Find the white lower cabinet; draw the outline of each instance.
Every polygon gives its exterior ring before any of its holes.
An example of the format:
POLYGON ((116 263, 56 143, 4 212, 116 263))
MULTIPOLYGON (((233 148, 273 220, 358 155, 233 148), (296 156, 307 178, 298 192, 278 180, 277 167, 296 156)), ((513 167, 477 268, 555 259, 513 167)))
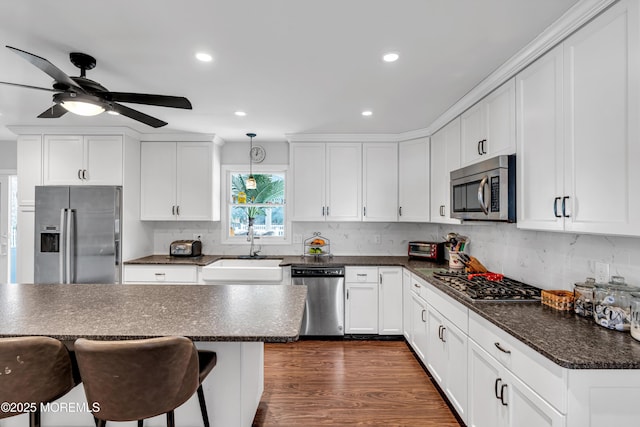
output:
POLYGON ((411 294, 410 290, 411 286, 412 275, 407 269, 403 269, 402 275, 403 299, 403 332, 406 340, 410 343, 411 325, 411 294))
POLYGON ((378 267, 345 267, 345 333, 350 334, 378 334, 378 293, 379 289, 378 276, 378 267))
POLYGON ((427 311, 427 304, 420 296, 412 292, 411 295, 411 321, 410 344, 420 359, 425 362, 428 344, 427 311))
POLYGON ((426 365, 435 380, 447 396, 462 420, 466 422, 467 406, 467 335, 432 306, 427 304, 427 325, 428 323, 426 365))
POLYGON ((198 267, 194 265, 168 265, 159 264, 155 265, 124 265, 123 283, 128 284, 198 284, 198 267))
POLYGON ((467 425, 471 427, 562 427, 566 426, 566 417, 560 413, 472 340, 469 340, 469 347, 468 358, 469 362, 468 377, 469 409, 467 425))
POLYGON ((378 270, 380 283, 379 284, 378 309, 378 333, 381 335, 403 335, 403 282, 402 267, 379 267, 378 270))

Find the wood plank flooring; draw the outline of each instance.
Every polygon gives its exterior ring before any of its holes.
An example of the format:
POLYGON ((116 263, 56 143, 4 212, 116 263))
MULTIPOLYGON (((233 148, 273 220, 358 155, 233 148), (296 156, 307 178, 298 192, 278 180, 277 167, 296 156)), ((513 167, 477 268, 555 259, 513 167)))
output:
POLYGON ((318 340, 303 340, 290 344, 265 344, 265 390, 258 410, 252 427, 337 426, 382 426, 459 427, 460 425, 404 341, 318 340))

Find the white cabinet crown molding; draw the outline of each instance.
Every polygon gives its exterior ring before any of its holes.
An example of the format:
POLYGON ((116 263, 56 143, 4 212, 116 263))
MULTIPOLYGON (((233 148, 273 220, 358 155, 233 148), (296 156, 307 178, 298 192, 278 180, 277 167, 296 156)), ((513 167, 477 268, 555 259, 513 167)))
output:
POLYGON ((120 126, 94 126, 85 126, 81 127, 71 126, 29 126, 11 125, 6 127, 17 135, 32 135, 36 134, 59 135, 125 135, 140 140, 141 134, 132 128, 120 126))
POLYGON ((216 145, 223 146, 226 141, 219 136, 215 134, 187 133, 157 133, 153 134, 140 134, 140 140, 144 142, 148 141, 152 142, 212 142, 216 145))

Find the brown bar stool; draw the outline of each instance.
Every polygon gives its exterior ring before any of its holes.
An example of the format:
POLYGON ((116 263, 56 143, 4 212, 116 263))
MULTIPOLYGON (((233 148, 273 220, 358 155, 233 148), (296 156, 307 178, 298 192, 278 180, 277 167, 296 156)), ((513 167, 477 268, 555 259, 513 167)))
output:
POLYGON ((29 425, 33 427, 40 427, 40 404, 51 402, 61 397, 71 390, 77 384, 73 376, 71 359, 65 346, 58 340, 47 337, 34 336, 30 337, 0 338, 0 402, 8 402, 16 405, 16 412, 1 410, 0 419, 29 412, 29 425))
POLYGON ((216 364, 216 353, 209 351, 198 351, 192 341, 184 337, 173 336, 139 340, 115 341, 96 341, 79 338, 74 345, 77 362, 90 408, 94 402, 99 404, 99 411, 92 413, 98 421, 98 426, 103 427, 107 421, 129 421, 138 420, 138 425, 142 425, 142 420, 166 413, 168 426, 173 427, 175 423, 173 411, 189 399, 197 390, 201 410, 205 427, 210 427, 201 384, 216 364))

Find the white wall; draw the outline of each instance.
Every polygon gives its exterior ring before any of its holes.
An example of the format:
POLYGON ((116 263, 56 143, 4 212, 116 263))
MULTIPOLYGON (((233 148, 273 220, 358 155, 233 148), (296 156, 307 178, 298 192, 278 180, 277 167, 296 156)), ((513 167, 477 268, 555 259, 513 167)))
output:
POLYGON ((17 169, 17 141, 0 141, 0 170, 13 170, 17 169))

